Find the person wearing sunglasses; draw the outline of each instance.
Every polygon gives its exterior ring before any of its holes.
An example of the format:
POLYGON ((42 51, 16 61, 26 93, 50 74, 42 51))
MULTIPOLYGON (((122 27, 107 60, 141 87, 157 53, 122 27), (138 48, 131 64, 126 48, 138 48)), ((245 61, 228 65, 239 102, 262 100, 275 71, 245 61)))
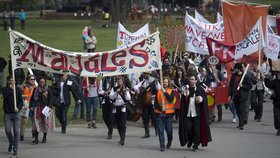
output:
MULTIPOLYGON (((23 100, 23 106, 20 112, 20 141, 23 141, 24 139, 24 134, 26 126, 28 122, 29 112, 29 105, 31 97, 35 88, 35 76, 33 75, 28 75, 26 79, 26 83, 23 87, 23 96, 22 94, 23 100)), ((32 133, 34 133, 33 130, 32 133)))

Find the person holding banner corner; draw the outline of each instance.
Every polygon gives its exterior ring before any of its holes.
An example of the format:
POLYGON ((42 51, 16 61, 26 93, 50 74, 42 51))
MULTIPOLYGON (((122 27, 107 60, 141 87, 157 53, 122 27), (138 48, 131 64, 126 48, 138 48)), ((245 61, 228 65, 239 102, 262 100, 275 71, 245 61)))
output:
POLYGON ((15 83, 11 75, 10 74, 7 78, 7 82, 6 87, 4 87, 2 92, 3 96, 3 100, 4 118, 4 122, 5 130, 7 137, 9 141, 8 152, 11 152, 13 149, 13 155, 17 155, 18 150, 19 132, 19 121, 20 119, 19 108, 20 110, 23 104, 22 91, 19 87, 15 87, 14 85, 15 83), (14 86, 16 89, 16 97, 17 105, 18 106, 14 107, 14 86))

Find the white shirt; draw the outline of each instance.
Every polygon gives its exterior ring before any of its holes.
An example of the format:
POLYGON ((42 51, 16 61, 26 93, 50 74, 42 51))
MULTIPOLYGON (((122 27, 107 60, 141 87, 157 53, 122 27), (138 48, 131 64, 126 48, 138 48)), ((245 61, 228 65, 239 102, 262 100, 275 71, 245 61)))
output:
MULTIPOLYGON (((187 117, 196 117, 198 116, 196 110, 195 99, 196 95, 195 97, 196 86, 194 89, 194 93, 193 97, 190 97, 189 101, 189 105, 188 110, 187 117)), ((198 96, 199 98, 199 102, 200 104, 203 100, 204 99, 200 96, 198 96)), ((189 96, 189 91, 187 93, 189 96)))
POLYGON ((97 85, 93 84, 89 84, 89 88, 88 97, 97 97, 98 96, 97 89, 97 85))
POLYGON ((63 92, 64 82, 61 82, 60 85, 61 90, 60 91, 60 95, 61 103, 64 103, 64 97, 63 92))
MULTIPOLYGON (((115 93, 114 88, 112 88, 110 92, 109 98, 112 100, 116 100, 112 103, 116 106, 120 106, 125 105, 125 102, 124 101, 117 91, 115 93)), ((126 100, 126 101, 130 101, 131 99, 130 93, 127 91, 124 93, 124 96, 126 100)))

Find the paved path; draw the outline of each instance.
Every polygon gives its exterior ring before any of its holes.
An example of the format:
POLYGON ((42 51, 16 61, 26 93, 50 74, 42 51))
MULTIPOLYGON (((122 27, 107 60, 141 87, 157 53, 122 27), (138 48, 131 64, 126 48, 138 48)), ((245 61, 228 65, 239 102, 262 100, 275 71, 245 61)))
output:
MULTIPOLYGON (((250 112, 249 122, 247 126, 245 126, 245 130, 241 131, 236 128, 237 124, 231 123, 231 115, 228 110, 224 110, 224 120, 220 123, 215 123, 211 125, 211 129, 213 140, 208 146, 207 148, 200 148, 200 152, 193 152, 185 147, 180 146, 178 138, 178 124, 174 122, 173 139, 172 148, 161 153, 159 150, 159 141, 152 130, 150 138, 146 139, 139 138, 145 133, 140 122, 134 123, 130 122, 128 123, 126 140, 124 146, 118 145, 119 137, 116 130, 114 130, 113 140, 105 140, 107 131, 104 124, 98 124, 98 129, 87 129, 85 125, 73 125, 68 127, 67 134, 62 135, 57 127, 57 131, 49 134, 47 138, 48 143, 44 144, 32 145, 31 142, 32 141, 30 129, 26 129, 26 136, 25 141, 21 142, 18 157, 23 158, 197 158, 269 158, 280 158, 280 138, 275 135, 276 132, 273 126, 272 103, 267 101, 264 105, 264 113, 263 119, 260 123, 253 121, 254 112, 250 112)), ((0 158, 10 157, 10 155, 7 151, 8 144, 3 127, 0 131, 0 158)), ((42 133, 40 133, 39 138, 42 139, 42 133)))

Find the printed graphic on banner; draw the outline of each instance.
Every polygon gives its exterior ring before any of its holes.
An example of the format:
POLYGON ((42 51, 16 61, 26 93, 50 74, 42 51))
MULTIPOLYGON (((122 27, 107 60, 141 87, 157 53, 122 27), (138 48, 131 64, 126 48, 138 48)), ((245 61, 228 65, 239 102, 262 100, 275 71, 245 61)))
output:
POLYGON ((149 30, 149 26, 150 25, 146 24, 141 28, 137 31, 133 33, 130 32, 125 29, 123 25, 119 22, 118 24, 117 41, 117 48, 124 48, 138 40, 141 39, 145 38, 150 34, 149 30))
POLYGON ((199 22, 192 17, 190 15, 186 14, 185 21, 185 30, 186 34, 185 45, 186 51, 192 52, 205 55, 208 55, 208 49, 206 41, 206 37, 211 38, 215 40, 222 41, 224 41, 224 29, 223 22, 220 22, 212 24, 203 23, 199 22))
POLYGON ((215 56, 219 59, 219 63, 226 63, 231 62, 235 60, 235 50, 236 46, 233 44, 228 44, 224 42, 220 42, 212 39, 211 38, 207 38, 207 43, 210 55, 215 56))
POLYGON ((276 31, 276 17, 274 16, 268 16, 267 18, 266 35, 266 47, 264 49, 265 55, 270 59, 275 61, 278 60, 278 57, 280 49, 280 37, 275 33, 276 31))
POLYGON ((99 76, 110 76, 127 74, 141 72, 157 70, 161 68, 160 45, 159 32, 154 33, 133 43, 126 48, 103 52, 90 53, 76 52, 71 52, 55 49, 44 45, 16 31, 10 31, 11 56, 13 69, 20 68, 30 68, 50 72, 73 75, 94 77, 99 76))
POLYGON ((219 41, 208 38, 207 37, 207 42, 209 49, 209 51, 210 55, 214 55, 218 57, 220 61, 226 63, 234 60, 232 59, 237 60, 241 59, 244 55, 249 55, 255 52, 264 47, 264 40, 262 40, 262 44, 260 44, 260 18, 255 25, 246 37, 240 42, 236 44, 232 44, 225 42, 219 42, 219 41))
POLYGON ((278 57, 280 49, 280 37, 278 36, 267 32, 267 37, 266 46, 264 50, 267 57, 273 60, 278 60, 278 57))
POLYGON ((184 45, 185 39, 184 26, 169 26, 171 27, 166 27, 164 28, 165 32, 166 46, 168 48, 173 49, 175 50, 177 46, 178 43, 179 45, 178 51, 184 51, 184 45))
MULTIPOLYGON (((262 38, 262 44, 259 45, 260 39, 260 18, 257 22, 245 38, 240 42, 236 45, 236 53, 235 59, 237 60, 242 58, 244 56, 242 55, 247 55, 247 56, 253 53, 258 51, 259 49, 263 48, 265 44, 264 42, 264 38, 262 38)), ((262 37, 264 37, 263 34, 262 37)))

